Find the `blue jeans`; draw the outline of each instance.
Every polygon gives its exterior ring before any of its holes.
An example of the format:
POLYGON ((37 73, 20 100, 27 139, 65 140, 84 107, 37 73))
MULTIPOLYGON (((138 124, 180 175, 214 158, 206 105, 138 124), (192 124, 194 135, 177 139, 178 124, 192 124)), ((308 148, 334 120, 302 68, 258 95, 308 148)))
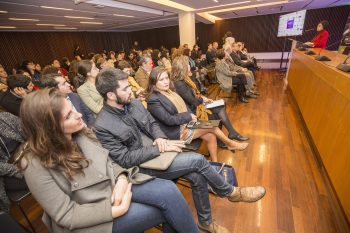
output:
POLYGON ((133 185, 132 190, 132 202, 128 211, 126 214, 117 218, 113 222, 113 233, 122 233, 126 232, 131 233, 140 233, 161 223, 163 223, 163 229, 164 233, 199 233, 198 228, 193 218, 190 210, 185 200, 175 184, 171 181, 156 178, 155 179, 140 185, 133 185))
POLYGON ((233 191, 233 187, 229 184, 212 168, 207 160, 200 154, 192 152, 182 152, 184 153, 179 153, 171 165, 167 170, 163 171, 147 169, 140 169, 140 172, 164 179, 173 180, 180 177, 184 177, 185 179, 189 180, 192 188, 192 194, 195 206, 197 210, 197 214, 199 222, 205 224, 210 224, 212 220, 210 203, 209 199, 208 182, 218 196, 225 197, 229 195, 233 191))

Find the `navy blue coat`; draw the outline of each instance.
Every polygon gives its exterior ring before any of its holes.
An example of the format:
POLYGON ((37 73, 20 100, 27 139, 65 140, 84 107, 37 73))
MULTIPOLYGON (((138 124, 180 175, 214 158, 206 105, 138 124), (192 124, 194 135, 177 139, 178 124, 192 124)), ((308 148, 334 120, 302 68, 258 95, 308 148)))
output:
POLYGON ((77 93, 69 93, 68 96, 73 105, 77 111, 78 112, 82 114, 82 118, 89 128, 90 128, 94 125, 95 121, 95 118, 91 110, 86 106, 77 93))

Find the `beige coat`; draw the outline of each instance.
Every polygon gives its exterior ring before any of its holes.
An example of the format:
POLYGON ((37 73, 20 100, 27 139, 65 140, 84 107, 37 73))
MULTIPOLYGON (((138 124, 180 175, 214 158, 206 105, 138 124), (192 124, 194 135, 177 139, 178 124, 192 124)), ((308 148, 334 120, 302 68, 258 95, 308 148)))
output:
POLYGON ((145 90, 147 90, 149 82, 149 74, 141 67, 140 66, 138 70, 135 74, 135 79, 138 84, 145 90))
POLYGON ((95 115, 99 113, 103 106, 103 98, 99 93, 94 85, 88 81, 87 81, 77 89, 77 92, 80 97, 85 104, 95 115))
POLYGON ((78 233, 107 233, 112 232, 112 228, 113 220, 111 210, 111 197, 113 188, 117 177, 122 173, 126 173, 132 183, 142 183, 152 178, 150 176, 138 173, 138 167, 134 167, 129 169, 124 169, 109 159, 107 151, 84 135, 76 137, 76 141, 87 159, 91 161, 89 166, 83 170, 85 175, 80 174, 74 176, 74 180, 69 180, 61 171, 44 168, 41 164, 38 159, 29 154, 25 155, 28 160, 28 165, 24 172, 25 179, 32 194, 42 207, 44 211, 43 221, 47 226, 50 232, 65 233, 71 232, 78 233))
POLYGON ((226 58, 224 59, 227 64, 228 64, 231 71, 238 72, 243 72, 243 67, 236 65, 233 60, 229 58, 226 58))
POLYGON ((237 74, 237 72, 231 71, 229 65, 223 60, 217 60, 215 68, 217 79, 220 85, 220 88, 226 92, 231 92, 232 90, 232 77, 236 76, 237 74))

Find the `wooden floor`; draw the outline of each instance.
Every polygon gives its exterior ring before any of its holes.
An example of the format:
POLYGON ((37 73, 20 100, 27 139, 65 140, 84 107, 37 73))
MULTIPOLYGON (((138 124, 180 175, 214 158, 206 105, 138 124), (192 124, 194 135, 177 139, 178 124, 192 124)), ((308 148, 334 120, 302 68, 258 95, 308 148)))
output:
MULTIPOLYGON (((233 153, 229 151, 219 149, 219 160, 234 166, 237 174, 239 186, 261 185, 265 186, 267 191, 266 196, 260 201, 252 204, 244 203, 231 203, 227 200, 210 195, 213 217, 220 224, 228 228, 233 233, 344 233, 349 232, 349 228, 340 219, 340 212, 333 206, 333 200, 321 174, 319 165, 308 143, 300 118, 292 104, 290 95, 278 73, 274 71, 262 70, 257 75, 257 79, 261 96, 258 100, 252 100, 247 104, 235 103, 234 99, 227 99, 227 110, 234 125, 239 132, 250 137, 250 145, 245 151, 233 153)), ((27 200, 25 205, 38 233, 48 232, 40 221, 41 208, 32 200, 27 200)), ((179 186, 190 206, 195 217, 195 212, 190 189, 179 186)), ((20 213, 13 208, 13 213, 19 221, 23 222, 20 213)), ((153 228, 146 233, 152 233, 161 232, 153 228)), ((210 93, 216 93, 213 86, 210 93)), ((201 150, 206 150, 202 146, 201 150)))

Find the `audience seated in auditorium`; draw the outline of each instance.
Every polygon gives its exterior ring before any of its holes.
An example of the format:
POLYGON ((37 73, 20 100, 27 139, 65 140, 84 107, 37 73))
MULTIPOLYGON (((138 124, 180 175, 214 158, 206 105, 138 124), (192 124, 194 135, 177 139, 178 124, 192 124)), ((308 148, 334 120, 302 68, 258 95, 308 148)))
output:
POLYGON ((226 61, 227 57, 228 57, 227 53, 225 53, 221 51, 219 51, 217 55, 217 59, 216 66, 215 65, 217 79, 220 85, 220 87, 223 91, 231 93, 232 89, 233 89, 233 85, 237 85, 238 97, 240 101, 244 103, 248 103, 249 102, 246 98, 245 93, 246 95, 246 91, 245 87, 247 83, 246 78, 244 74, 239 74, 236 69, 236 71, 231 70, 229 65, 226 61))
POLYGON ((160 60, 162 65, 166 70, 167 68, 168 73, 172 72, 171 71, 171 63, 170 59, 169 50, 165 49, 164 48, 161 52, 160 60))
POLYGON ((57 74, 61 74, 61 71, 57 68, 51 65, 47 65, 43 68, 42 73, 42 75, 50 74, 54 73, 57 74))
POLYGON ((53 61, 52 59, 51 65, 56 68, 59 69, 61 74, 65 77, 67 77, 68 73, 68 71, 66 69, 62 68, 60 63, 58 59, 54 59, 53 61))
POLYGON ((153 66, 156 67, 160 65, 161 65, 161 63, 160 59, 161 53, 158 49, 154 49, 152 52, 151 57, 153 62, 153 66))
POLYGON ((75 112, 80 112, 78 113, 82 114, 82 118, 85 124, 90 128, 94 125, 95 119, 95 118, 92 112, 83 102, 77 93, 73 93, 71 89, 71 86, 67 81, 61 74, 54 73, 52 74, 47 74, 42 76, 41 83, 43 88, 56 88, 61 94, 65 96, 65 97, 72 106, 72 110, 75 112))
POLYGON ((206 55, 207 65, 210 66, 215 66, 215 51, 213 51, 213 48, 212 43, 208 43, 208 45, 206 55))
MULTIPOLYGON (((68 57, 63 57, 60 64, 61 64, 61 67, 65 69, 68 73, 69 72, 70 66, 70 62, 68 57)), ((67 75, 68 77, 68 74, 67 75)))
POLYGON ((41 70, 42 70, 41 66, 38 62, 36 65, 35 63, 35 72, 40 73, 41 75, 41 70))
POLYGON ((0 65, 0 92, 5 92, 7 89, 8 88, 7 83, 8 75, 6 71, 2 65, 0 65))
POLYGON ((229 201, 248 201, 252 202, 261 199, 265 193, 264 187, 249 187, 243 188, 230 186, 210 165, 208 161, 201 155, 193 152, 181 152, 181 148, 184 146, 182 141, 168 140, 166 136, 161 130, 159 126, 150 114, 137 99, 130 99, 131 89, 128 83, 127 74, 117 69, 105 69, 100 72, 96 81, 96 87, 105 100, 103 108, 97 118, 94 129, 97 137, 105 148, 109 151, 109 156, 116 162, 123 167, 128 168, 139 165, 144 162, 157 157, 161 152, 172 151, 180 152, 176 157, 168 169, 164 171, 140 168, 140 172, 161 178, 171 180, 183 177, 189 180, 192 187, 193 197, 199 220, 199 227, 209 232, 229 232, 228 230, 220 226, 212 219, 208 190, 208 182, 218 196, 228 198, 229 201))
POLYGON ((118 63, 113 63, 111 67, 111 63, 110 63, 105 59, 101 57, 102 58, 99 58, 95 64, 98 69, 100 70, 106 68, 113 68, 115 64, 116 64, 118 63))
POLYGON ((218 42, 214 41, 212 44, 212 51, 214 55, 215 57, 216 55, 216 53, 218 49, 218 42))
POLYGON ((178 46, 180 47, 174 49, 172 54, 171 55, 171 60, 174 60, 176 56, 177 57, 183 55, 183 50, 185 49, 181 46, 178 46))
MULTIPOLYGON (((209 153, 212 161, 217 162, 217 137, 226 144, 230 150, 238 149, 242 150, 246 148, 248 144, 246 143, 238 143, 233 141, 226 137, 222 131, 217 127, 206 129, 190 129, 185 126, 191 121, 197 122, 197 116, 193 114, 184 101, 174 90, 175 89, 168 76, 168 74, 164 68, 156 68, 151 71, 149 87, 147 91, 148 95, 147 101, 148 103, 148 110, 159 123, 161 128, 168 138, 175 140, 181 140, 185 142, 185 144, 190 144, 193 139, 200 138, 206 141, 209 153)), ((224 114, 225 110, 222 108, 217 112, 224 114)), ((236 133, 229 121, 230 128, 236 133)))
POLYGON ((248 140, 248 138, 239 134, 234 128, 231 123, 224 107, 217 107, 210 110, 204 108, 204 103, 213 101, 200 94, 194 83, 193 83, 189 77, 190 70, 187 64, 187 57, 181 56, 174 60, 172 64, 172 68, 171 79, 175 86, 176 91, 182 98, 193 114, 195 114, 199 120, 218 120, 220 119, 224 126, 225 126, 229 133, 228 137, 235 140, 244 141, 248 140))
POLYGON ((238 54, 239 54, 241 59, 244 60, 246 60, 252 62, 255 69, 258 70, 261 68, 257 65, 257 61, 256 58, 249 56, 249 55, 246 48, 244 47, 244 43, 242 42, 237 42, 238 48, 238 54))
POLYGON ((201 57, 201 53, 199 49, 199 47, 196 43, 193 47, 192 51, 191 52, 191 58, 195 61, 199 60, 201 57))
POLYGON ((73 60, 70 64, 70 66, 68 74, 68 81, 70 82, 72 90, 73 90, 75 93, 77 89, 84 83, 84 79, 78 76, 77 74, 78 64, 79 62, 75 60, 73 60))
POLYGON ((7 82, 8 86, 8 90, 4 93, 0 100, 0 105, 7 111, 17 116, 19 116, 20 106, 23 99, 28 93, 32 92, 33 88, 33 84, 30 78, 22 74, 19 74, 15 75, 10 75, 8 78, 7 82))
POLYGON ((82 100, 86 105, 95 115, 99 113, 103 106, 103 99, 96 89, 95 85, 96 79, 97 74, 99 73, 99 69, 96 67, 94 63, 88 60, 83 60, 78 63, 77 72, 77 76, 78 78, 83 80, 84 82, 77 90, 77 92, 82 100))
POLYGON ((109 67, 114 67, 114 64, 117 60, 115 54, 115 52, 113 51, 109 51, 107 55, 107 61, 109 65, 109 67))
POLYGON ((144 55, 140 57, 139 62, 139 68, 137 72, 135 74, 135 79, 140 86, 145 90, 147 89, 149 81, 149 75, 153 67, 153 62, 151 57, 146 55, 144 55))
POLYGON ((137 59, 136 61, 137 56, 134 52, 130 51, 129 52, 125 60, 126 61, 129 63, 132 69, 133 70, 132 75, 133 77, 135 74, 133 72, 136 72, 138 68, 137 63, 137 59))
POLYGON ((232 46, 232 53, 230 55, 235 64, 242 67, 249 69, 250 71, 254 71, 257 69, 254 66, 253 62, 249 60, 242 60, 238 52, 239 50, 238 44, 237 43, 233 43, 232 46))
POLYGON ((107 233, 142 232, 163 222, 164 232, 199 233, 188 206, 175 184, 170 181, 159 179, 154 179, 150 176, 139 173, 137 168, 124 169, 108 158, 108 152, 102 148, 91 131, 85 129, 80 114, 73 111, 70 103, 54 89, 44 89, 32 94, 29 98, 24 100, 21 113, 24 134, 27 138, 29 147, 27 152, 20 162, 28 186, 32 194, 44 210, 43 220, 50 232, 100 232, 107 233))
POLYGON ((201 80, 200 77, 199 71, 195 61, 191 58, 191 53, 190 49, 184 49, 183 51, 183 55, 186 56, 189 62, 189 64, 191 72, 191 80, 195 83, 197 87, 200 91, 201 93, 205 93, 206 91, 206 89, 203 82, 205 80, 201 80))
POLYGON ((9 212, 10 208, 10 202, 7 196, 5 191, 17 191, 27 189, 26 184, 22 174, 12 160, 16 150, 24 140, 22 134, 22 130, 21 123, 19 117, 15 116, 8 112, 1 112, 0 115, 0 180, 0 211, 9 212))
POLYGON ((41 73, 39 72, 35 69, 35 65, 33 61, 31 61, 25 60, 27 61, 23 61, 21 65, 21 70, 22 70, 28 73, 33 83, 34 84, 38 86, 40 85, 40 81, 41 73))
MULTIPOLYGON (((256 82, 255 81, 254 73, 246 68, 244 68, 235 64, 235 63, 230 55, 232 52, 232 47, 228 45, 225 45, 224 50, 224 60, 229 66, 230 70, 237 73, 234 77, 237 78, 242 79, 242 81, 245 85, 246 92, 245 93, 246 97, 253 98, 257 98, 257 94, 258 96, 259 94, 255 89, 256 82)), ((219 68, 223 68, 225 67, 221 67, 219 68)))
POLYGON ((132 98, 138 98, 147 109, 147 104, 145 100, 145 90, 138 84, 134 78, 130 75, 132 70, 130 65, 128 62, 124 61, 120 61, 118 64, 117 68, 121 70, 128 75, 128 81, 130 86, 132 90, 132 98))
POLYGON ((125 51, 122 50, 118 52, 117 61, 120 61, 125 60, 125 51))

